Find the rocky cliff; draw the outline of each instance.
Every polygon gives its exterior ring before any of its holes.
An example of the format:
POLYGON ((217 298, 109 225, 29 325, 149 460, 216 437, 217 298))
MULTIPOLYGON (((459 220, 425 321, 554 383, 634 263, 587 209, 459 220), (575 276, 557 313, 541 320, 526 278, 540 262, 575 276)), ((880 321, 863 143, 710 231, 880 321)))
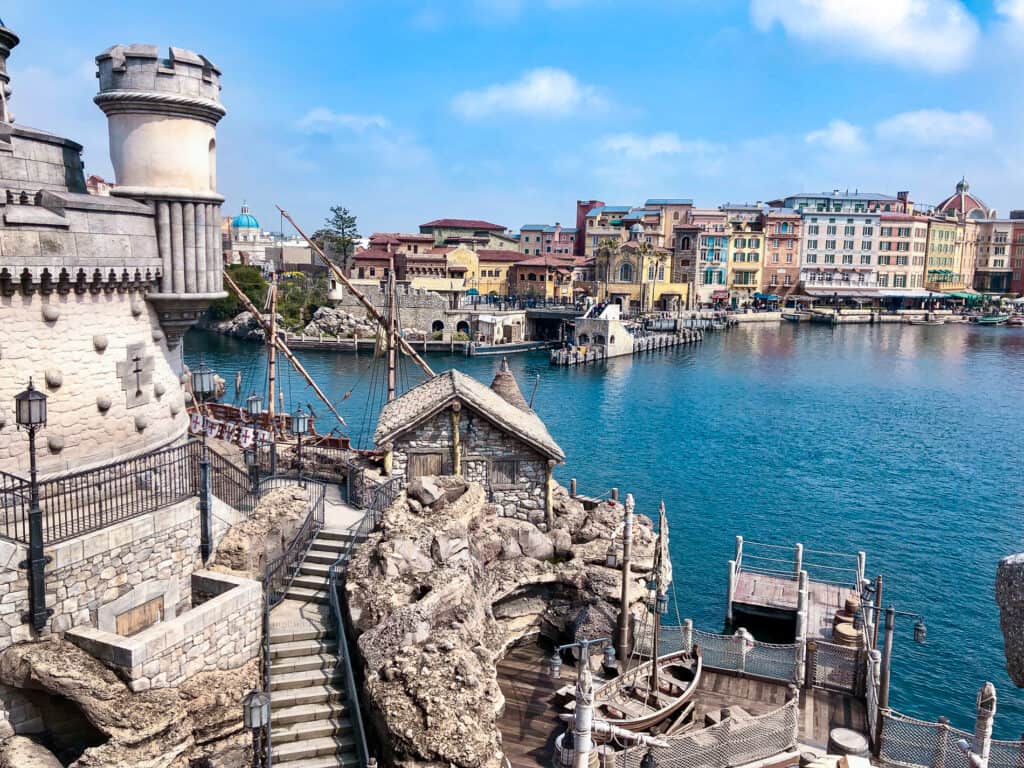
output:
MULTIPOLYGON (((607 502, 589 511, 559 487, 555 494, 556 521, 553 530, 544 534, 534 524, 498 516, 483 487, 454 477, 415 481, 383 516, 382 526, 356 551, 346 582, 348 604, 362 658, 368 717, 389 762, 397 766, 449 766, 498 768, 502 763, 501 736, 495 723, 505 704, 497 679, 496 664, 512 644, 526 636, 543 633, 555 638, 612 633, 621 583, 619 572, 604 566, 607 549, 622 519, 622 507, 607 502)), ((634 533, 634 577, 631 586, 634 609, 641 610, 644 579, 652 564, 654 541, 650 520, 638 515, 634 533)))

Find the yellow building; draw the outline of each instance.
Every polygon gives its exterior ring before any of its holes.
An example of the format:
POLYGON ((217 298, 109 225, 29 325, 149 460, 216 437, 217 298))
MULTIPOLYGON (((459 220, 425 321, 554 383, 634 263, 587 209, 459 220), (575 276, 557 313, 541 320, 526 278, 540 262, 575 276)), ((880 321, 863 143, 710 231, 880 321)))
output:
POLYGON ((722 206, 726 215, 729 233, 727 281, 730 301, 733 306, 741 306, 745 303, 753 300, 754 296, 760 289, 765 250, 764 225, 764 212, 760 206, 722 206))
POLYGON ((542 298, 558 301, 571 301, 573 297, 573 281, 574 261, 572 257, 556 257, 540 256, 519 261, 511 265, 508 271, 509 279, 509 289, 512 295, 542 298))
POLYGON ((528 258, 514 251, 487 249, 481 249, 476 251, 478 259, 478 271, 476 281, 471 285, 478 290, 480 295, 489 295, 506 296, 510 295, 509 284, 509 270, 517 262, 528 258))
MULTIPOLYGON (((674 270, 670 251, 655 247, 635 237, 616 247, 606 245, 597 251, 595 258, 595 269, 599 299, 612 303, 620 303, 624 312, 663 311, 672 311, 685 306, 689 287, 674 270)), ((638 229, 636 235, 642 234, 638 229)))
POLYGON ((969 279, 965 279, 964 260, 964 237, 957 231, 962 228, 954 218, 934 216, 928 218, 927 251, 927 260, 925 268, 925 289, 932 291, 962 291, 970 288, 969 279))

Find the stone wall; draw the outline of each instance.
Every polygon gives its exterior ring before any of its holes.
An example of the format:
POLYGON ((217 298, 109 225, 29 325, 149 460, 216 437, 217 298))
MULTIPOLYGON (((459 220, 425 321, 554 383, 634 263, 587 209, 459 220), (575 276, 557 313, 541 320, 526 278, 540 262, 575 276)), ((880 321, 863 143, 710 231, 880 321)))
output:
MULTIPOLYGON (((134 592, 135 598, 122 607, 126 610, 158 593, 139 588, 145 583, 165 584, 172 593, 176 589, 175 614, 191 606, 192 572, 201 567, 199 548, 200 533, 196 499, 192 499, 47 548, 45 553, 53 559, 46 567, 46 602, 54 612, 47 626, 37 637, 64 632, 74 626, 99 626, 103 607, 134 592)), ((27 572, 17 565, 27 558, 27 547, 8 541, 0 541, 0 651, 13 643, 37 639, 21 615, 29 608, 27 572)))
POLYGON ((193 591, 197 594, 216 595, 170 620, 158 623, 130 637, 90 627, 80 627, 68 632, 65 637, 102 661, 120 675, 133 691, 176 686, 197 673, 238 668, 257 657, 261 647, 263 592, 261 582, 210 571, 192 573, 193 591))
MULTIPOLYGON (((545 503, 544 492, 547 474, 547 462, 545 458, 517 439, 494 426, 489 420, 463 406, 459 420, 459 430, 462 460, 461 474, 468 480, 478 482, 490 491, 493 502, 499 506, 502 515, 532 522, 543 527, 545 519, 545 503), (516 461, 516 475, 514 483, 499 485, 493 481, 491 464, 495 461, 516 461)), ((392 474, 408 479, 409 457, 414 454, 442 451, 444 455, 442 469, 442 474, 452 474, 452 411, 447 409, 405 434, 394 443, 392 474)))
MULTIPOLYGON (((404 329, 414 329, 430 331, 435 321, 442 321, 447 329, 448 323, 444 313, 448 307, 448 301, 438 293, 401 286, 398 291, 398 302, 401 325, 404 329)), ((343 290, 342 298, 335 302, 335 306, 342 308, 358 317, 366 317, 366 311, 362 304, 347 290, 343 290)), ((384 311, 385 292, 378 286, 359 284, 358 289, 374 306, 380 312, 384 311)))
POLYGON ((14 395, 25 389, 31 376, 36 387, 48 395, 48 424, 36 437, 40 472, 45 475, 118 460, 167 445, 185 435, 188 426, 177 351, 169 351, 156 315, 140 293, 101 293, 0 296, 0 466, 6 471, 27 476, 29 462, 27 436, 15 428, 12 406, 14 395))

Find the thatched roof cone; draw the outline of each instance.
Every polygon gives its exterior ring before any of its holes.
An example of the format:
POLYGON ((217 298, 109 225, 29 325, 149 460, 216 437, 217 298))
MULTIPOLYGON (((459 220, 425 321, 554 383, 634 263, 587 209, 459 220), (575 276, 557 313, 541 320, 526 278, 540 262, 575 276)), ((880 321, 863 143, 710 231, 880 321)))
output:
POLYGON ((491 389, 511 405, 527 413, 533 412, 523 396, 515 378, 508 366, 507 358, 502 358, 501 364, 491 384, 491 389))

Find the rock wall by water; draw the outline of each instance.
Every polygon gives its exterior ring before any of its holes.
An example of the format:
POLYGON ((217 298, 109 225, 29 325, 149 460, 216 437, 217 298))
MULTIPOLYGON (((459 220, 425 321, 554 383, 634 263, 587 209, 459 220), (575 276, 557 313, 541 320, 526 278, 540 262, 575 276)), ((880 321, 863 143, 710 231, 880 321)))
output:
MULTIPOLYGON (((587 633, 616 615, 621 573, 604 565, 608 544, 622 517, 622 507, 605 503, 589 511, 559 487, 555 495, 555 529, 546 533, 530 522, 501 516, 481 485, 449 477, 435 479, 444 492, 427 494, 414 487, 412 500, 404 493, 384 515, 381 528, 357 549, 346 579, 347 600, 362 659, 367 718, 385 750, 387 763, 403 767, 498 768, 502 763, 501 736, 495 723, 505 704, 497 679, 496 664, 512 644, 529 635, 571 636, 575 626, 587 633)), ((637 515, 631 595, 634 610, 641 610, 645 577, 652 564, 654 537, 649 519, 637 515)))

